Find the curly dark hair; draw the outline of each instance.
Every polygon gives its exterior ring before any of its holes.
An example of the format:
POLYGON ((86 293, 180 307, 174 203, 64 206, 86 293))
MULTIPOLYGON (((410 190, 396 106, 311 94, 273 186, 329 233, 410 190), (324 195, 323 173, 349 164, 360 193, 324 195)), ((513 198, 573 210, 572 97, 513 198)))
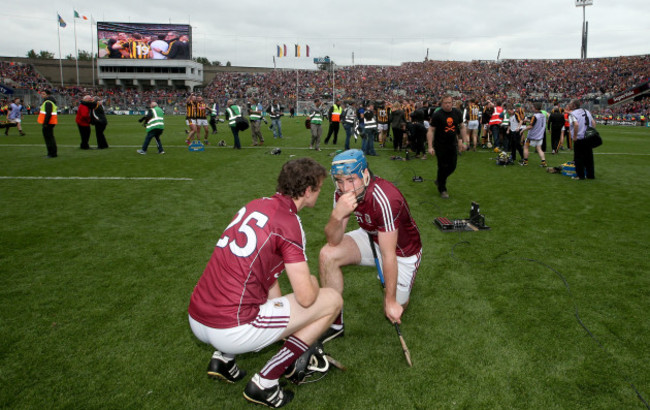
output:
POLYGON ((284 164, 278 178, 277 188, 276 189, 279 193, 290 196, 295 199, 301 197, 309 186, 313 189, 318 188, 322 180, 326 178, 328 174, 326 169, 314 159, 305 157, 291 160, 284 164))

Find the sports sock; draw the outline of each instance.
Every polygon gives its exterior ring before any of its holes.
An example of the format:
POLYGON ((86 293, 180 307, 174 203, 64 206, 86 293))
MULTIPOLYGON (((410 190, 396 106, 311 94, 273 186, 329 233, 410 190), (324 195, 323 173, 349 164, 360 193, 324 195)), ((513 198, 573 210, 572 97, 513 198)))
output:
POLYGON ((307 344, 295 336, 290 336, 285 342, 283 346, 277 354, 271 358, 259 373, 260 377, 260 385, 266 389, 274 386, 278 383, 278 379, 283 375, 287 368, 309 348, 307 344))
POLYGON ((213 359, 217 359, 227 363, 235 359, 235 355, 233 354, 229 354, 223 353, 217 350, 215 350, 212 357, 213 359))

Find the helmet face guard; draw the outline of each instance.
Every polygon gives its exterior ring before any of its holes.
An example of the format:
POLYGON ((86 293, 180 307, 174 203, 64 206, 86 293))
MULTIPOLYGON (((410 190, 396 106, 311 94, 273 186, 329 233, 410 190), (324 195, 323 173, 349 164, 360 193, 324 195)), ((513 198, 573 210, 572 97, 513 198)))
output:
POLYGON ((330 366, 322 347, 322 343, 317 342, 306 351, 287 369, 287 373, 284 374, 291 382, 298 385, 302 384, 315 382, 321 379, 327 375, 330 366))
POLYGON ((332 179, 338 192, 341 193, 338 187, 336 179, 342 177, 353 175, 357 175, 363 182, 363 187, 355 189, 355 192, 363 188, 360 193, 357 194, 357 200, 361 201, 365 195, 366 189, 370 181, 370 177, 369 173, 364 173, 368 166, 366 159, 362 151, 357 149, 351 149, 343 152, 335 156, 332 162, 331 171, 330 171, 332 179))

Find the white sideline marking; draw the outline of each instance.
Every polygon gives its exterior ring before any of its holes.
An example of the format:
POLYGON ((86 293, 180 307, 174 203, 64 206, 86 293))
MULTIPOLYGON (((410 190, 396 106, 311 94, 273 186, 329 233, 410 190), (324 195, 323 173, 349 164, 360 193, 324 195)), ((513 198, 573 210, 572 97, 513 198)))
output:
POLYGON ((192 178, 178 178, 156 177, 81 177, 77 176, 65 177, 32 176, 0 176, 0 179, 13 179, 36 180, 149 180, 172 181, 192 181, 192 178))

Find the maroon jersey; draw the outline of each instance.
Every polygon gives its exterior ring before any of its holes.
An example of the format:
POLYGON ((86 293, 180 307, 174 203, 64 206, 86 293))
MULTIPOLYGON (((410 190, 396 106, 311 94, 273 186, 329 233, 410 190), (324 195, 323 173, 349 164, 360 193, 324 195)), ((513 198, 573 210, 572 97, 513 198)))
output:
POLYGON ((259 312, 259 306, 267 301, 269 290, 284 269, 285 263, 296 263, 306 261, 305 246, 305 237, 295 204, 290 197, 276 193, 273 197, 254 200, 241 209, 221 236, 207 265, 192 294, 188 311, 192 318, 207 326, 215 328, 229 328, 252 322, 259 312))
MULTIPOLYGON (((360 227, 370 233, 374 241, 378 243, 377 232, 389 232, 399 228, 396 252, 397 256, 408 257, 420 253, 422 246, 419 231, 415 222, 411 215, 407 202, 399 190, 390 182, 378 177, 374 177, 369 184, 363 200, 358 205, 353 213, 360 227)), ((335 193, 335 203, 341 195, 335 193)))

